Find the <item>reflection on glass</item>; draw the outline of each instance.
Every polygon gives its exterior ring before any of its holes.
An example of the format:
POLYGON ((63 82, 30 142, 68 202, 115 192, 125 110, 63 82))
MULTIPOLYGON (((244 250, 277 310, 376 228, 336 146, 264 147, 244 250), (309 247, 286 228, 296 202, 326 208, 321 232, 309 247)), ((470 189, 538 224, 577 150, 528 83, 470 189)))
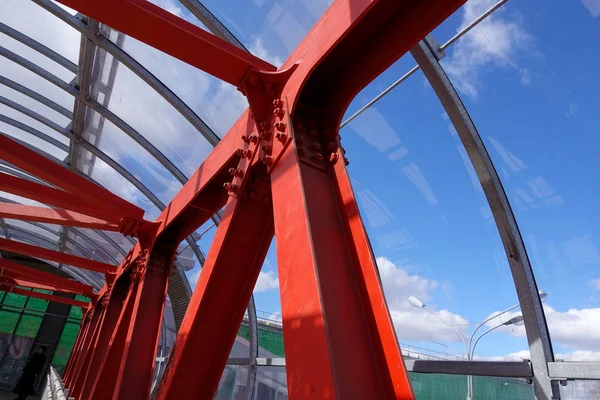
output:
MULTIPOLYGON (((463 337, 467 340, 474 328, 487 319, 482 331, 502 324, 515 316, 516 309, 492 319, 498 313, 518 303, 511 275, 497 230, 482 190, 460 142, 444 117, 443 109, 421 73, 417 72, 399 87, 354 120, 341 131, 342 143, 350 161, 349 170, 359 204, 377 261, 388 304, 401 344, 446 354, 449 359, 456 355, 467 357, 463 337), (427 310, 411 306, 408 297, 413 295, 427 305, 427 310)), ((502 326, 479 342, 475 357, 495 357, 517 352, 526 347, 526 340, 509 335, 514 327, 502 326)), ((402 73, 401 66, 392 67, 402 73)))
MULTIPOLYGON (((582 38, 597 36, 599 32, 594 13, 586 7, 586 2, 555 3, 542 9, 527 1, 506 4, 498 13, 456 43, 443 65, 462 97, 478 128, 499 173, 517 219, 535 273, 538 286, 551 293, 544 307, 556 358, 567 360, 587 361, 600 360, 600 329, 596 328, 600 317, 600 290, 598 268, 600 261, 598 228, 600 217, 595 199, 600 187, 595 173, 598 169, 597 96, 600 84, 588 46, 582 38), (564 35, 551 27, 565 19, 569 15, 569 28, 564 35)), ((465 13, 480 11, 470 1, 465 8, 465 13)), ((520 327, 509 334, 517 337, 525 335, 520 327)), ((522 353, 526 356, 528 350, 524 347, 522 353)))

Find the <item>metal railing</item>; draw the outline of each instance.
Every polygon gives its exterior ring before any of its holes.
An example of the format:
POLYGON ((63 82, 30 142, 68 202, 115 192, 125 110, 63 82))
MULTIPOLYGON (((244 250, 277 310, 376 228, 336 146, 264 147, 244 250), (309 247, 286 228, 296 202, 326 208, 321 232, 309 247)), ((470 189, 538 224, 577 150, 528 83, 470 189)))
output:
POLYGON ((46 384, 42 397, 42 400, 74 400, 74 397, 68 397, 68 390, 64 388, 64 385, 59 375, 54 367, 50 365, 46 384))

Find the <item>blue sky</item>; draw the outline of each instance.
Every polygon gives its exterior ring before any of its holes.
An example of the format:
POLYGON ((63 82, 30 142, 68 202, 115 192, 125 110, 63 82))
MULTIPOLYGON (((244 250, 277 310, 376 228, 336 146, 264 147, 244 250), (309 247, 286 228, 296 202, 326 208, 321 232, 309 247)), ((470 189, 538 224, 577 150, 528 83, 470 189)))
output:
MULTIPOLYGON (((600 262, 598 228, 600 220, 595 199, 600 190, 597 176, 600 127, 598 123, 600 82, 595 61, 599 50, 600 0, 553 1, 541 7, 534 0, 511 0, 473 31, 449 48, 442 64, 462 96, 498 170, 518 220, 540 288, 549 293, 545 306, 555 350, 563 359, 600 360, 600 262)), ((432 311, 467 334, 475 323, 518 302, 501 242, 487 203, 460 142, 435 95, 421 72, 416 73, 340 132, 351 163, 349 170, 379 265, 390 308, 401 342, 456 354, 464 353, 457 335, 428 314, 407 304, 408 296, 420 297, 432 311)), ((206 0, 206 4, 253 53, 277 65, 287 57, 330 3, 326 0, 255 0, 247 2, 206 0)), ((211 148, 178 112, 126 68, 119 68, 108 108, 128 122, 190 176, 211 148)), ((236 89, 127 37, 122 47, 163 81, 219 134, 224 134, 248 104, 236 89)), ((181 187, 162 166, 113 125, 106 123, 100 148, 127 168, 166 203, 181 187)), ((42 13, 35 5, 7 0, 7 22, 77 63, 80 34, 42 13)), ((526 356, 527 345, 522 327, 499 329, 482 340, 476 352, 480 357, 518 359, 526 356)), ((280 310, 276 258, 272 245, 255 292, 258 309, 272 314, 280 310)), ((103 163, 97 162, 93 177, 119 195, 144 207, 151 219, 159 212, 141 193, 103 163)), ((494 3, 488 0, 471 0, 433 32, 433 37, 442 44, 494 3)), ((349 107, 348 117, 416 64, 408 54, 363 90, 349 107)), ((4 75, 38 91, 71 109, 73 98, 5 60, 0 60, 4 75)), ((58 116, 3 87, 1 93, 62 124, 58 116)), ((198 24, 176 0, 156 0, 164 8, 198 24)), ((68 81, 74 75, 28 53, 39 64, 68 81)), ((4 37, 1 44, 23 55, 29 50, 4 37)), ((206 253, 214 233, 214 227, 199 242, 206 253)), ((65 157, 60 151, 35 144, 58 157, 65 157)), ((187 274, 194 283, 199 267, 187 274)), ((16 114, 4 107, 2 112, 17 119, 16 114)), ((8 133, 32 141, 19 132, 8 133)), ((37 123, 18 118, 42 130, 37 123)))

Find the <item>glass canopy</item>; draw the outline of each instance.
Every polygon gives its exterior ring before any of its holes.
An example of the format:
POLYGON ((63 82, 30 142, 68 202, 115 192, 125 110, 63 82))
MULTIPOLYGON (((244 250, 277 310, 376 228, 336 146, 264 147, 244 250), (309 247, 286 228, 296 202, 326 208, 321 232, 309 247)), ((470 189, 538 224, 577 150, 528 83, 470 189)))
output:
MULTIPOLYGON (((600 80, 595 68, 600 30, 600 4, 597 0, 539 3, 532 0, 511 1, 471 0, 432 32, 427 43, 438 46, 441 66, 458 92, 494 165, 519 227, 541 296, 556 360, 600 362, 600 215, 597 204, 600 139, 598 119, 600 80)), ((420 357, 516 361, 532 358, 523 325, 506 323, 521 315, 515 281, 497 223, 477 173, 459 133, 431 83, 411 54, 407 54, 360 92, 349 107, 340 132, 350 160, 349 171, 378 264, 389 307, 403 348, 419 349, 420 357), (466 351, 466 342, 479 325, 478 333, 491 333, 466 351)), ((2 0, 0 20, 0 132, 62 164, 145 210, 145 219, 155 219, 248 106, 246 98, 232 86, 151 47, 49 0, 2 0)), ((325 11, 330 0, 292 1, 152 0, 157 5, 280 67, 325 11)), ((0 233, 2 237, 118 266, 136 242, 116 233, 0 218, 0 233)), ((276 256, 272 244, 255 289, 254 302, 262 318, 250 311, 244 324, 265 330, 268 322, 281 325, 276 256)), ((180 245, 176 265, 187 286, 186 299, 191 294, 218 223, 218 215, 180 245)), ((165 357, 175 337, 178 304, 187 304, 170 293, 158 357, 165 357)), ((284 395, 287 387, 281 368, 261 367, 258 381, 284 395)), ((105 282, 102 274, 55 264, 74 278, 99 290, 105 282)), ((44 184, 39 180, 0 159, 0 172, 44 184)), ((230 383, 248 379, 247 366, 229 366, 230 383)), ((0 201, 41 206, 46 205, 1 191, 0 201)), ((250 334, 245 339, 241 329, 237 352, 248 358, 250 334)), ((255 384, 256 398, 268 398, 269 390, 255 384)), ((268 357, 282 358, 266 344, 258 343, 268 357)), ((566 399, 574 385, 560 387, 566 399)))

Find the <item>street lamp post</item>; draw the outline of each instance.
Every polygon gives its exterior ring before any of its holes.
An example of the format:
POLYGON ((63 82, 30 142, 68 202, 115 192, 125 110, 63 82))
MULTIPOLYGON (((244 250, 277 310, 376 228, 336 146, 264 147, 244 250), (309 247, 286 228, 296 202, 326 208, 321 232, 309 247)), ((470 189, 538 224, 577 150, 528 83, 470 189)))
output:
MULTIPOLYGON (((502 326, 516 325, 522 323, 523 319, 521 315, 514 317, 507 321, 489 329, 478 336, 474 343, 473 342, 475 335, 480 328, 488 322, 514 309, 519 307, 519 304, 510 307, 495 315, 485 320, 476 327, 470 337, 468 343, 464 335, 449 323, 445 321, 429 309, 426 306, 423 302, 414 296, 410 296, 408 300, 411 306, 422 309, 430 314, 450 328, 460 337, 465 347, 467 360, 470 361, 473 359, 475 347, 481 338, 492 331, 502 326)), ((473 390, 471 375, 467 375, 467 400, 472 400, 473 390)), ((547 293, 540 291, 539 294, 542 301, 547 297, 547 293)))

